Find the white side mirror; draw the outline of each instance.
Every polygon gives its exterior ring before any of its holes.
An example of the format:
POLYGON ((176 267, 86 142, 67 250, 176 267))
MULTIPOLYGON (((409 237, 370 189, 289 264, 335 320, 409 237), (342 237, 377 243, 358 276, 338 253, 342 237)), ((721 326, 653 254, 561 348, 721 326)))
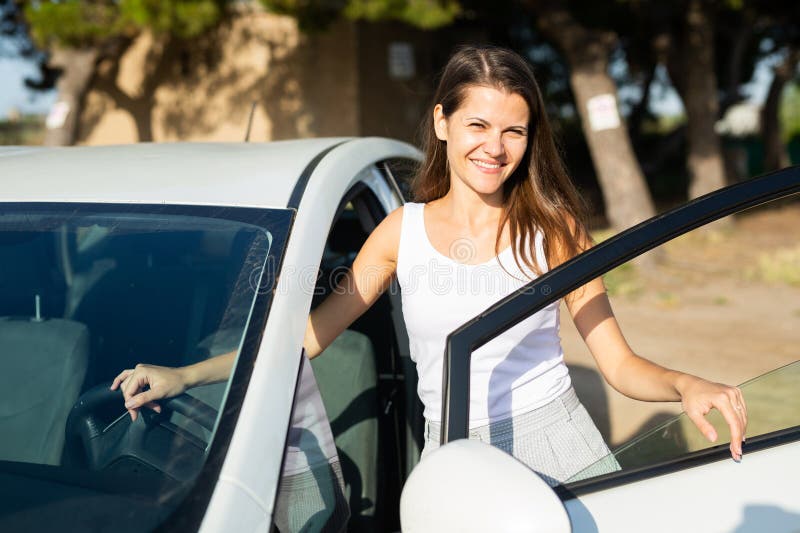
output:
POLYGON ((570 521, 564 506, 553 490, 535 473, 526 466, 506 453, 486 443, 462 439, 450 443, 434 451, 417 465, 406 482, 401 499, 401 526, 404 533, 431 532, 546 532, 563 533, 571 531, 570 521))

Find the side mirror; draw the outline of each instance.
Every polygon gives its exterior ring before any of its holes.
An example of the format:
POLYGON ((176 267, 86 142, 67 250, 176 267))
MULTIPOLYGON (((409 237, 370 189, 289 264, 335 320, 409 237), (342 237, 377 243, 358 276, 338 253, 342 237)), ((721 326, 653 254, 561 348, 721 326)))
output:
POLYGON ((571 531, 570 521, 564 506, 556 494, 536 473, 508 454, 486 443, 461 439, 449 443, 434 451, 417 465, 409 477, 402 492, 400 510, 402 531, 406 533, 429 532, 546 532, 563 533, 571 531))

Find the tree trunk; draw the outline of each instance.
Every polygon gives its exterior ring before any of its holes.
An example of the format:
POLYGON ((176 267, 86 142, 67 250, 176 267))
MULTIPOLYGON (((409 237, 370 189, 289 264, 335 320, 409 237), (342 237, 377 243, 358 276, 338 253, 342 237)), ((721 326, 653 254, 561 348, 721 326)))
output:
POLYGON ((655 214, 654 206, 641 169, 634 153, 627 127, 621 119, 617 106, 617 90, 614 82, 607 72, 609 52, 618 38, 613 33, 586 29, 574 20, 566 8, 559 4, 543 9, 537 18, 537 23, 542 32, 564 53, 570 68, 570 81, 581 119, 583 129, 602 191, 607 219, 615 230, 623 230, 655 214))
POLYGON ((118 86, 120 63, 123 55, 133 41, 119 41, 113 49, 113 53, 107 53, 105 56, 113 60, 110 67, 97 75, 92 87, 103 92, 110 97, 118 108, 128 112, 135 124, 137 133, 137 142, 154 142, 153 129, 153 110, 155 106, 155 93, 175 63, 178 51, 175 41, 171 37, 155 38, 151 33, 145 32, 138 37, 147 39, 149 46, 144 64, 144 69, 141 85, 130 94, 118 86))
POLYGON ((753 37, 755 20, 749 11, 743 10, 740 14, 742 18, 740 25, 728 28, 723 25, 719 28, 726 36, 730 44, 730 48, 726 50, 727 67, 723 84, 725 88, 720 110, 720 115, 724 115, 728 108, 743 100, 740 89, 743 83, 742 73, 748 46, 753 37))
POLYGON ((764 171, 773 171, 790 165, 788 154, 781 138, 781 132, 779 116, 779 108, 782 91, 787 81, 791 79, 800 58, 800 50, 791 47, 784 61, 774 68, 774 74, 761 115, 761 129, 765 149, 764 158, 764 171))
POLYGON ((714 33, 712 20, 702 0, 691 0, 688 7, 686 22, 687 22, 680 62, 684 74, 682 83, 678 84, 687 114, 687 126, 689 186, 688 197, 693 199, 722 187, 726 184, 723 156, 719 137, 714 128, 718 118, 719 106, 714 58, 714 33))
POLYGON ((75 144, 77 138, 79 118, 81 113, 81 108, 90 83, 95 72, 99 51, 93 48, 81 49, 62 48, 54 50, 49 62, 49 66, 62 70, 56 85, 58 93, 58 100, 54 105, 49 114, 46 122, 47 127, 44 144, 48 146, 66 146, 75 144))

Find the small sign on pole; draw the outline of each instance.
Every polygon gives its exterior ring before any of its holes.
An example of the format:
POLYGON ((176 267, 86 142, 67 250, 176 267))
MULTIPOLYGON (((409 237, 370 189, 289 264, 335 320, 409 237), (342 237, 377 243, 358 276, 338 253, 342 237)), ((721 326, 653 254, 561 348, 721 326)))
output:
POLYGON ((593 97, 588 100, 587 105, 590 126, 593 131, 599 131, 617 128, 621 124, 614 94, 602 94, 593 97))

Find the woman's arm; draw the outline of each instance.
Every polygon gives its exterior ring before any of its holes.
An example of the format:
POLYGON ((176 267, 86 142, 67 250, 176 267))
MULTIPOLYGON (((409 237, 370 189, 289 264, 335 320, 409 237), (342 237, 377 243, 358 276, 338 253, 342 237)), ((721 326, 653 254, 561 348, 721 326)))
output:
POLYGON ((352 268, 343 275, 333 292, 310 314, 304 341, 304 347, 309 358, 316 357, 337 337, 371 306, 388 287, 395 273, 402 218, 402 207, 388 215, 369 236, 354 261, 352 268))
MULTIPOLYGON (((309 358, 316 357, 340 334, 373 304, 389 285, 395 272, 402 217, 402 207, 388 215, 370 235, 355 259, 352 269, 341 278, 336 288, 309 316, 303 344, 309 358)), ((156 400, 176 396, 193 387, 226 380, 229 376, 236 358, 237 351, 231 351, 185 367, 174 368, 143 364, 121 372, 112 383, 111 389, 121 388, 130 417, 135 421, 139 407, 146 407, 160 411, 156 400)))
POLYGON ((631 398, 648 401, 680 401, 687 415, 710 441, 715 441, 717 436, 713 426, 703 417, 713 408, 717 408, 723 415, 730 429, 731 435, 730 451, 734 459, 741 460, 741 443, 744 437, 747 423, 746 406, 741 392, 738 388, 711 382, 692 375, 665 368, 635 354, 626 341, 613 314, 602 279, 598 278, 567 296, 565 300, 576 327, 589 348, 604 378, 614 389, 631 398))

